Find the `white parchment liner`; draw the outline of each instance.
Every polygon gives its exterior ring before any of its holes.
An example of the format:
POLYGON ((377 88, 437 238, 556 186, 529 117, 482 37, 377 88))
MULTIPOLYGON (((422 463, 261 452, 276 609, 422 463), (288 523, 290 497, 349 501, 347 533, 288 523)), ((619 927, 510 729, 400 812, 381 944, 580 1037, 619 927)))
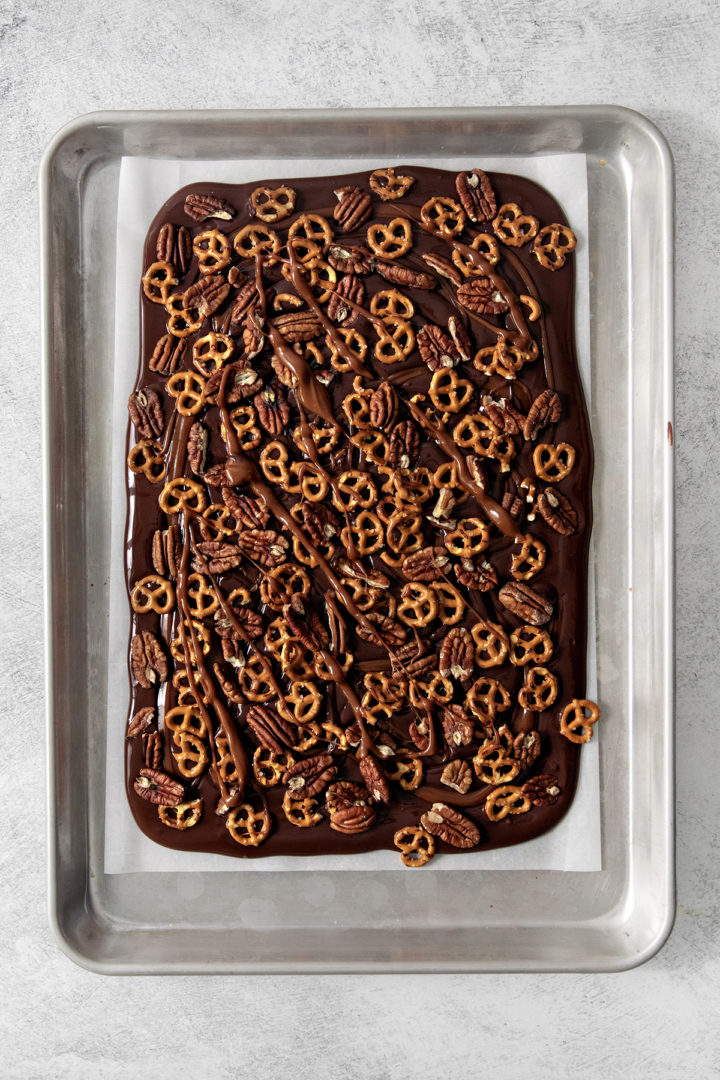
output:
MULTIPOLYGON (((161 206, 178 188, 195 181, 235 183, 273 178, 336 175, 409 162, 368 159, 246 159, 235 161, 178 161, 133 157, 122 158, 118 201, 113 422, 112 427, 112 531, 108 661, 105 845, 105 873, 121 873, 162 871, 375 870, 405 870, 397 853, 389 851, 307 857, 276 856, 250 860, 164 848, 146 837, 135 823, 127 803, 124 782, 124 737, 128 699, 127 652, 130 614, 124 580, 123 540, 126 514, 125 455, 127 399, 136 377, 139 345, 139 282, 142 272, 142 252, 148 228, 161 206)), ((536 870, 593 871, 601 869, 600 809, 598 739, 582 748, 578 787, 571 808, 558 825, 540 837, 513 847, 434 858, 421 872, 449 870, 536 870)), ((456 171, 480 166, 488 171, 517 173, 545 186, 560 203, 579 239, 576 251, 576 345, 586 401, 590 394, 590 337, 587 180, 585 156, 578 153, 549 156, 427 159, 414 158, 412 163, 456 171)), ((588 697, 597 699, 594 560, 591 543, 589 583, 588 697)))

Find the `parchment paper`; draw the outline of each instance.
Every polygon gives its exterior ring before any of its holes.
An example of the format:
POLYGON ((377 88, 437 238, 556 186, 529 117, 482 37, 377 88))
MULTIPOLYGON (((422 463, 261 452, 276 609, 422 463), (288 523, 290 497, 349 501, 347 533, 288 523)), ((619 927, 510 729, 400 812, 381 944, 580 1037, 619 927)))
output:
MULTIPOLYGON (((107 756, 105 835, 105 873, 176 871, 363 870, 405 870, 396 852, 382 851, 349 856, 316 856, 312 858, 277 856, 251 860, 169 849, 154 843, 136 826, 128 805, 124 785, 124 736, 128 695, 127 654, 129 610, 124 580, 123 542, 126 508, 124 461, 128 396, 137 371, 139 342, 139 282, 142 272, 142 250, 149 225, 164 202, 179 188, 194 181, 241 182, 288 176, 333 175, 400 164, 415 164, 458 171, 475 167, 518 174, 541 183, 558 199, 579 239, 576 251, 576 345, 586 401, 590 394, 589 270, 587 248, 587 180, 585 156, 580 153, 550 156, 395 160, 356 159, 246 159, 235 161, 175 161, 134 157, 122 158, 119 186, 115 318, 115 369, 112 438, 112 535, 108 653, 107 756)), ((509 848, 444 856, 432 860, 422 871, 465 870, 534 870, 593 871, 601 869, 598 739, 582 747, 578 787, 570 810, 556 827, 536 839, 509 848)), ((596 699, 596 667, 594 561, 591 543, 589 580, 588 697, 596 699)))

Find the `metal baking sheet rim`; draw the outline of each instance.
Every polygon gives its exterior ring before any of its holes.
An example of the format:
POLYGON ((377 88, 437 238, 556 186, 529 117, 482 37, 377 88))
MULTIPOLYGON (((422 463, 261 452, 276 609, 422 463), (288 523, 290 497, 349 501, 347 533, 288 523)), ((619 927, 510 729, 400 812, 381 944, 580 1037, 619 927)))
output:
MULTIPOLYGON (((614 931, 608 919, 606 943, 591 927, 568 926, 568 949, 561 960, 538 953, 486 962, 477 954, 445 964, 416 954, 389 962, 363 956, 289 962, 279 957, 273 960, 199 960, 181 956, 147 959, 130 951, 120 959, 105 958, 97 940, 134 931, 114 925, 88 899, 93 868, 85 861, 78 865, 73 898, 64 894, 59 877, 60 868, 70 865, 72 845, 87 857, 87 822, 83 822, 82 836, 65 822, 68 807, 59 804, 56 748, 58 703, 67 704, 70 688, 62 685, 63 669, 58 657, 67 614, 54 603, 55 567, 62 553, 56 551, 55 530, 62 517, 62 501, 55 503, 52 435, 58 418, 51 390, 54 357, 53 315, 55 271, 65 269, 53 265, 52 219, 55 164, 69 141, 93 131, 96 157, 133 153, 131 127, 160 128, 168 136, 201 125, 207 129, 220 124, 241 129, 244 123, 313 123, 347 127, 351 122, 371 130, 389 125, 406 130, 428 125, 463 124, 488 137, 488 132, 517 140, 544 130, 537 152, 567 151, 574 138, 581 149, 585 136, 594 129, 629 129, 645 140, 655 159, 662 204, 656 208, 662 263, 653 300, 658 364, 656 370, 662 414, 673 431, 673 279, 674 169, 669 145, 656 127, 643 115, 618 106, 580 106, 558 108, 246 111, 230 112, 99 112, 76 118, 59 131, 48 145, 40 166, 41 264, 44 595, 45 599, 48 851, 49 919, 62 950, 79 965, 103 974, 170 973, 508 971, 615 971, 634 967, 655 955, 670 935, 675 914, 673 740, 674 698, 674 465, 672 453, 665 454, 658 485, 661 502, 661 524, 658 533, 662 562, 656 581, 656 597, 662 616, 662 685, 659 692, 660 714, 656 719, 660 760, 656 777, 664 827, 660 853, 653 853, 658 880, 658 913, 651 938, 635 949, 620 946, 624 913, 616 914, 614 931), (567 127, 559 142, 547 133, 564 123, 567 127), (597 938, 595 954, 588 947, 597 938)), ((491 143, 488 153, 506 152, 491 143)))

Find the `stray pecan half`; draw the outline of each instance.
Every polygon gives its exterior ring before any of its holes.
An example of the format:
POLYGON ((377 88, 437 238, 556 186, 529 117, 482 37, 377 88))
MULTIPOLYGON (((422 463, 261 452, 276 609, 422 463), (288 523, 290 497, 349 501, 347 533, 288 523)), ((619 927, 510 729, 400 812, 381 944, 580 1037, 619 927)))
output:
POLYGON ((286 561, 289 543, 286 538, 273 530, 261 530, 253 529, 241 534, 238 538, 238 544, 246 555, 266 568, 272 568, 286 561))
POLYGON ((210 218, 218 218, 224 220, 231 220, 235 215, 236 211, 228 202, 212 195, 191 193, 185 198, 184 209, 186 214, 194 220, 200 222, 210 218))
POLYGON ((168 575, 173 578, 177 577, 182 557, 182 541, 178 526, 170 525, 166 530, 156 530, 153 536, 152 551, 152 560, 155 570, 162 576, 168 575))
POLYGON ((485 277, 474 277, 460 286, 457 293, 459 302, 471 311, 481 315, 497 315, 506 312, 509 306, 502 294, 495 287, 490 279, 485 277))
POLYGON ((158 640, 152 632, 144 631, 133 636, 131 646, 131 666, 136 679, 140 686, 146 689, 150 689, 155 685, 166 681, 168 674, 168 664, 167 659, 158 640))
POLYGON ((128 725, 126 736, 127 739, 132 739, 142 732, 153 722, 156 710, 152 707, 146 707, 139 710, 131 719, 128 725))
POLYGON ((463 557, 454 567, 455 576, 459 582, 467 588, 475 591, 486 592, 496 587, 498 583, 498 576, 493 566, 485 560, 478 566, 470 557, 463 557))
POLYGON ((328 252, 328 262, 333 268, 342 273, 363 274, 369 273, 372 267, 372 255, 366 248, 359 246, 350 246, 330 245, 328 252))
POLYGON ((333 216, 343 232, 348 233, 354 231, 370 217, 372 210, 372 200, 370 194, 355 186, 338 188, 334 192, 338 202, 333 212, 333 216))
POLYGON ((391 799, 389 783, 382 767, 375 758, 367 756, 358 760, 358 766, 364 781, 371 796, 375 801, 388 805, 391 799))
MULTIPOLYGON (((233 544, 220 541, 204 541, 197 544, 198 551, 204 556, 207 564, 207 571, 214 575, 223 574, 239 566, 243 559, 243 553, 238 544, 233 544)), ((200 560, 193 559, 193 569, 199 573, 206 573, 205 568, 200 560)))
POLYGON ((431 274, 413 270, 408 267, 389 261, 376 259, 374 263, 374 270, 381 276, 392 283, 406 287, 424 290, 431 290, 435 288, 437 283, 435 278, 431 274))
POLYGON ((534 806, 553 805, 557 802, 561 792, 557 777, 551 774, 540 774, 524 783, 521 788, 522 792, 534 806))
POLYGON ((150 370, 163 374, 172 374, 181 366, 187 346, 187 339, 178 339, 169 334, 165 334, 157 341, 148 364, 150 370))
POLYGON ((526 440, 534 441, 542 428, 559 421, 562 410, 560 398, 554 390, 546 389, 537 396, 531 406, 524 423, 523 434, 526 440))
POLYGON ((403 576, 409 580, 413 580, 425 582, 439 580, 443 575, 450 562, 448 554, 445 548, 441 546, 428 546, 405 557, 401 568, 403 576))
POLYGON ((545 521, 558 533, 565 536, 571 535, 577 527, 577 513, 569 499, 557 490, 548 489, 537 496, 536 505, 538 510, 545 521))
POLYGON ((456 189, 460 202, 470 221, 476 223, 493 219, 497 213, 497 201, 491 183, 486 173, 480 169, 474 169, 468 173, 460 172, 456 178, 456 189))
POLYGON ((421 817, 421 824, 430 834, 436 836, 452 846, 459 848, 471 848, 480 842, 480 833, 478 827, 470 820, 451 807, 441 803, 435 803, 421 817))
POLYGON ((447 745, 452 748, 469 745, 473 739, 474 731, 474 723, 471 717, 461 705, 453 704, 444 708, 442 714, 442 726, 447 745))
POLYGON ((371 394, 368 406, 370 423, 372 427, 379 431, 389 431, 395 422, 398 410, 398 395, 392 385, 383 381, 378 386, 371 394))
POLYGON ((314 797, 326 788, 335 777, 337 770, 331 754, 320 754, 299 761, 286 770, 282 777, 282 783, 286 785, 293 798, 305 798, 314 797))
POLYGON ((507 582, 499 591, 498 596, 502 604, 526 623, 536 626, 543 625, 549 621, 553 612, 553 604, 528 586, 519 582, 507 582))
POLYGON ((475 646, 469 631, 463 627, 452 627, 444 639, 440 650, 438 668, 441 676, 445 677, 449 675, 462 681, 467 679, 472 675, 475 665, 475 646))
POLYGON ((392 468, 410 469, 415 465, 420 449, 420 440, 418 431, 412 421, 398 421, 393 427, 390 433, 389 463, 392 468))
POLYGON ((297 730, 294 725, 267 706, 258 704, 251 707, 245 716, 246 723, 261 746, 278 754, 295 745, 298 737, 297 730))
POLYGON ((187 451, 188 460, 192 471, 197 475, 202 475, 205 469, 207 451, 209 436, 207 429, 202 422, 195 422, 191 427, 188 438, 187 451))
POLYGON ((457 759, 448 763, 445 767, 440 778, 440 782, 444 785, 462 794, 466 793, 472 785, 473 775, 472 769, 470 765, 467 761, 461 759, 457 759))
POLYGON ((276 437, 284 431, 290 416, 290 409, 286 396, 280 388, 276 389, 267 386, 252 399, 257 411, 258 417, 262 426, 271 436, 276 437))
POLYGON ((459 359, 459 353, 449 336, 438 326, 428 322, 417 334, 416 343, 422 359, 432 372, 455 366, 459 359))
POLYGON ((308 604, 304 597, 299 593, 294 593, 291 598, 289 603, 283 607, 283 615, 289 630, 307 648, 316 652, 328 643, 329 635, 318 614, 308 604))
POLYGON ((513 748, 512 755, 520 764, 523 769, 527 769, 536 761, 540 754, 541 750, 541 739, 538 730, 532 730, 527 732, 523 732, 517 735, 513 741, 513 748))
POLYGON ((136 793, 145 800, 159 806, 177 806, 182 800, 184 796, 184 789, 182 784, 162 771, 146 767, 140 770, 139 775, 135 780, 133 786, 136 793))
POLYGON ((308 310, 302 311, 290 311, 275 318, 274 325, 284 338, 291 343, 296 343, 309 341, 321 335, 324 331, 319 319, 315 312, 308 310))
POLYGON ((164 430, 165 420, 162 402, 157 392, 148 387, 144 387, 131 394, 128 400, 128 411, 131 421, 143 439, 149 439, 158 438, 164 430))
POLYGON ((230 286, 221 274, 215 275, 207 275, 201 278, 187 289, 183 297, 183 306, 188 310, 196 309, 202 319, 210 318, 224 303, 230 292, 230 286))
POLYGON ((359 317, 358 313, 348 304, 344 302, 346 298, 358 305, 362 306, 365 299, 365 287, 360 277, 355 274, 349 273, 343 275, 331 295, 327 305, 327 313, 329 318, 338 323, 342 323, 346 327, 354 325, 359 317))

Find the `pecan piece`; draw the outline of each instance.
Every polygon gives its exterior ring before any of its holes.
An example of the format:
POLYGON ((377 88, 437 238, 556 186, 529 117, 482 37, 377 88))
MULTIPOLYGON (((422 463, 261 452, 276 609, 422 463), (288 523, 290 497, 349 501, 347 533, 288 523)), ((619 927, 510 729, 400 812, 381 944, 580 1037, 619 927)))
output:
POLYGON ((230 292, 230 286, 220 274, 204 276, 188 288, 184 294, 182 304, 188 310, 197 310, 202 319, 209 318, 223 305, 230 292))
POLYGON ((328 263, 336 270, 342 273, 363 274, 369 273, 372 267, 372 255, 366 248, 359 246, 347 246, 331 245, 328 250, 328 263))
POLYGON ((546 523, 561 535, 568 536, 574 532, 577 526, 577 513, 572 504, 560 491, 548 489, 538 496, 536 506, 546 523))
POLYGON ((191 193, 186 197, 184 205, 185 213, 195 221, 200 222, 210 218, 218 218, 224 220, 231 220, 235 215, 236 211, 229 203, 222 199, 209 194, 203 194, 191 193))
POLYGON ((238 545, 247 556, 266 568, 272 568, 286 561, 289 542, 285 537, 272 530, 261 530, 253 529, 241 534, 238 538, 238 545))
POLYGON ((266 526, 270 518, 270 513, 265 503, 260 500, 245 495, 239 496, 231 487, 221 486, 223 502, 235 517, 238 523, 248 529, 261 529, 266 526))
POLYGON ((559 421, 562 409, 560 398, 554 390, 546 389, 537 396, 531 406, 524 424, 523 433, 525 440, 534 441, 542 428, 559 421))
POLYGON ((480 842, 480 833, 478 827, 470 820, 456 810, 442 803, 434 803, 429 810, 423 814, 420 820, 423 827, 431 834, 458 848, 471 848, 480 842))
POLYGON ((376 259, 374 263, 375 272, 392 283, 401 286, 423 290, 431 290, 435 288, 437 283, 435 278, 430 274, 419 271, 415 271, 405 266, 389 261, 376 259))
POLYGON ((296 593, 291 596, 289 603, 282 608, 283 614, 289 630, 307 648, 313 651, 317 651, 327 644, 329 639, 328 632, 316 611, 311 608, 301 594, 296 593))
POLYGON ((532 730, 527 732, 523 732, 517 735, 513 741, 513 748, 512 755, 520 764, 523 769, 527 769, 536 761, 540 754, 541 750, 541 738, 538 730, 532 730))
POLYGON ((451 315, 448 319, 448 332, 462 361, 467 362, 471 359, 473 352, 473 346, 468 332, 463 322, 456 315, 451 315))
POLYGON ((224 462, 212 466, 206 470, 203 478, 206 485, 212 487, 221 488, 228 484, 228 479, 227 468, 228 462, 224 462))
POLYGON ((146 689, 150 689, 156 684, 165 682, 168 675, 168 663, 166 657, 158 640, 152 632, 144 631, 133 636, 131 646, 131 666, 136 679, 140 686, 146 689))
POLYGON ((487 491, 487 468, 484 462, 476 455, 469 455, 465 458, 468 471, 474 483, 483 491, 487 491))
POLYGON ((490 279, 485 277, 475 277, 460 286, 457 293, 458 301, 471 311, 481 315, 497 315, 506 312, 509 306, 502 294, 495 287, 490 279))
POLYGON ((376 588, 384 589, 390 587, 390 580, 385 574, 380 571, 364 567, 362 563, 345 558, 339 558, 338 563, 339 567, 343 574, 356 579, 363 581, 376 588))
POLYGON ((271 436, 276 437, 284 431, 290 416, 290 408, 286 397, 282 390, 266 387, 252 399, 257 411, 261 425, 271 436))
POLYGON ((423 754, 429 748, 430 742, 430 737, 428 724, 428 720, 423 718, 416 721, 412 721, 409 726, 409 735, 416 748, 423 754))
POLYGON ((158 731, 143 734, 143 755, 145 766, 151 769, 157 770, 161 767, 164 755, 164 748, 162 736, 158 731))
POLYGON ((164 430, 165 420, 162 402, 157 392, 148 387, 144 387, 131 394, 128 400, 128 411, 131 421, 143 439, 149 439, 158 438, 164 430))
POLYGON ((456 189, 460 202, 470 221, 476 223, 493 219, 497 213, 497 201, 491 183, 486 173, 480 169, 474 169, 467 173, 460 172, 456 178, 456 189))
POLYGON ((267 706, 258 704, 252 706, 248 711, 245 717, 246 724, 262 747, 278 754, 282 753, 284 749, 294 746, 298 737, 296 728, 291 723, 267 706))
POLYGON ((375 801, 388 805, 391 799, 389 783, 382 767, 375 758, 367 756, 358 760, 358 766, 364 781, 371 796, 375 801))
POLYGON ((401 568, 403 576, 410 580, 426 582, 438 580, 443 577, 443 572, 450 562, 446 549, 441 546, 428 546, 405 557, 401 568))
POLYGON ((348 304, 343 302, 346 298, 358 305, 362 306, 365 300, 365 287, 360 277, 355 274, 349 273, 342 276, 331 295, 327 305, 327 313, 329 318, 338 323, 342 323, 346 327, 354 325, 360 315, 348 304))
POLYGON ((466 793, 472 785, 473 776, 472 769, 468 762, 462 759, 457 759, 448 763, 445 767, 440 777, 440 782, 444 785, 462 794, 466 793))
POLYGON ((331 754, 319 754, 314 756, 298 761, 285 771, 282 777, 282 783, 286 785, 294 798, 310 798, 316 796, 326 788, 335 777, 337 769, 331 754))
POLYGON ((398 421, 391 430, 390 435, 389 463, 392 468, 410 469, 415 465, 420 449, 420 440, 418 430, 412 421, 398 421))
POLYGON ((150 370, 163 374, 170 374, 175 372, 182 363, 187 346, 187 339, 178 339, 169 334, 165 334, 157 341, 148 364, 150 370))
POLYGON ((416 343, 422 359, 432 372, 455 366, 458 362, 459 356, 455 346, 449 336, 438 326, 428 322, 417 334, 416 343))
POLYGON ((132 739, 142 732, 153 722, 155 713, 154 707, 146 707, 140 709, 131 719, 128 725, 126 736, 127 739, 132 739))
POLYGON ((234 404, 258 393, 262 388, 262 380, 247 357, 242 357, 226 366, 212 373, 205 385, 205 392, 206 400, 212 404, 217 404, 217 396, 225 371, 227 375, 225 386, 225 404, 234 404))
POLYGON ((368 405, 370 423, 372 427, 379 431, 389 431, 395 422, 398 410, 398 396, 392 385, 383 380, 371 394, 368 405))
POLYGON ((274 321, 274 326, 289 343, 296 343, 309 341, 325 333, 318 317, 313 311, 305 310, 303 311, 292 311, 279 315, 274 321))
POLYGON ((485 560, 478 566, 469 557, 463 557, 454 567, 455 575, 460 584, 474 591, 486 592, 498 586, 498 576, 493 566, 485 560))
POLYGON ((145 800, 159 806, 177 806, 182 800, 184 796, 184 789, 182 784, 162 771, 153 768, 145 767, 140 770, 139 775, 135 780, 133 786, 136 793, 145 800))
POLYGON ((339 201, 334 209, 333 216, 343 232, 348 233, 358 228, 370 217, 372 210, 372 200, 370 194, 355 186, 341 187, 333 192, 339 201))
POLYGON ((507 399, 503 398, 496 400, 485 394, 482 398, 483 409, 491 421, 499 430, 511 435, 518 435, 522 433, 527 418, 516 409, 507 399))
POLYGON ((463 627, 452 627, 444 639, 440 650, 438 668, 441 676, 445 677, 449 675, 460 680, 466 680, 472 675, 475 665, 475 645, 469 631, 463 627))
POLYGON ((358 623, 356 630, 359 637, 381 647, 394 648, 404 642, 406 637, 406 632, 403 626, 390 617, 379 612, 370 611, 365 613, 364 621, 371 624, 375 629, 371 632, 365 625, 358 623))
POLYGON ((191 427, 188 438, 187 451, 188 459, 192 472, 198 475, 202 475, 205 469, 207 449, 208 446, 209 434, 204 424, 200 422, 195 422, 191 427))
POLYGON ((523 504, 522 500, 511 492, 508 491, 503 494, 501 505, 509 514, 513 519, 517 520, 521 515, 523 508, 523 504))
POLYGON ((502 604, 524 622, 536 626, 543 625, 549 621, 553 612, 553 604, 528 586, 519 582, 507 582, 499 591, 498 596, 502 604))
POLYGON ((167 573, 171 577, 177 577, 182 557, 182 541, 178 526, 170 525, 166 530, 156 530, 153 536, 152 551, 152 562, 157 573, 163 576, 167 573))
POLYGON ((557 802, 561 792, 557 777, 551 774, 539 774, 523 784, 521 790, 534 806, 553 805, 557 802))
MULTIPOLYGON (((213 670, 218 683, 222 692, 228 700, 238 704, 242 704, 244 700, 227 670, 219 663, 215 662, 213 665, 213 670)), ((225 653, 225 647, 226 642, 223 639, 223 653, 225 653)))
POLYGON ((422 255, 423 259, 430 268, 436 273, 445 278, 458 288, 463 282, 463 277, 456 267, 445 258, 432 253, 427 253, 422 255))
MULTIPOLYGON (((242 563, 243 553, 238 544, 233 544, 220 541, 204 541, 197 544, 197 549, 205 558, 207 565, 207 572, 216 575, 223 574, 237 567, 242 563)), ((205 565, 198 559, 193 559, 193 569, 199 573, 206 573, 205 565)))
POLYGON ((447 745, 451 748, 469 745, 473 739, 474 731, 474 722, 462 705, 453 704, 445 707, 442 713, 442 726, 447 745))

